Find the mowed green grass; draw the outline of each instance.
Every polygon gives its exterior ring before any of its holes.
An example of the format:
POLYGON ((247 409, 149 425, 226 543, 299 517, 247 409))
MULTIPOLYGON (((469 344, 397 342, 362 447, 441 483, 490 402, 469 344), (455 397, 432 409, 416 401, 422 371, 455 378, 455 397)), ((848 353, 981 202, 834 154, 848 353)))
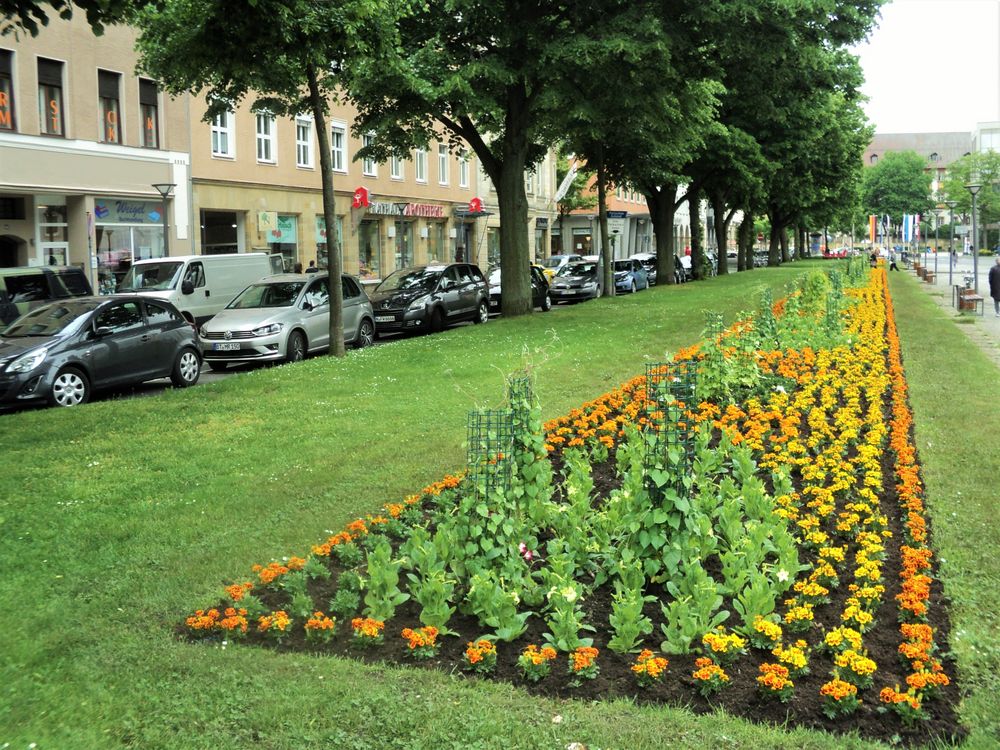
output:
MULTIPOLYGON (((181 642, 173 630, 186 613, 216 601, 222 584, 249 578, 252 563, 309 551, 309 546, 355 517, 397 500, 463 465, 466 414, 470 409, 500 403, 505 375, 527 364, 534 371, 546 417, 555 416, 608 390, 700 336, 706 310, 721 311, 729 321, 753 306, 754 292, 765 282, 778 292, 811 264, 798 264, 673 288, 658 288, 632 297, 603 300, 517 320, 499 320, 351 354, 345 359, 318 358, 295 366, 267 369, 159 397, 98 403, 74 410, 38 410, 0 417, 0 634, 0 746, 50 748, 563 748, 575 740, 591 748, 868 747, 869 743, 808 732, 765 728, 720 715, 697 718, 683 709, 537 700, 519 689, 418 669, 366 666, 349 660, 181 642)), ((995 592, 971 585, 971 609, 996 612, 995 592)), ((978 541, 956 534, 972 556, 980 554, 978 541)), ((983 697, 976 717, 986 726, 983 697)))
POLYGON ((1000 507, 1000 371, 919 286, 919 282, 909 275, 890 274, 890 287, 903 349, 904 364, 915 421, 916 438, 932 523, 932 543, 940 563, 945 595, 952 600, 952 652, 958 659, 959 677, 966 691, 960 713, 972 734, 967 744, 971 747, 1000 747, 1000 507))

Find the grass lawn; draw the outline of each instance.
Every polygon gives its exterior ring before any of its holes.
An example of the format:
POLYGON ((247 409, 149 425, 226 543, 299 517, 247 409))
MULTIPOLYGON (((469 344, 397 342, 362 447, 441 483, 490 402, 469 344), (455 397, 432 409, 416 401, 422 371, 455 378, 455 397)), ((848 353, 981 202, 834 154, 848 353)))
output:
MULTIPOLYGON (((512 687, 429 672, 242 647, 223 649, 183 643, 172 632, 185 613, 217 599, 221 584, 246 579, 252 563, 300 552, 355 517, 462 467, 466 411, 500 401, 504 375, 526 363, 535 370, 546 417, 556 416, 643 371, 644 365, 699 339, 705 308, 720 311, 731 321, 764 282, 779 288, 812 264, 799 264, 568 308, 525 320, 497 321, 351 354, 341 361, 321 357, 296 366, 267 369, 155 398, 99 403, 68 411, 40 410, 0 417, 0 562, 5 576, 0 592, 0 747, 77 748, 139 747, 144 748, 562 748, 575 740, 593 748, 732 747, 832 748, 870 746, 813 732, 769 729, 719 715, 698 718, 680 709, 540 700, 512 687)), ((999 430, 996 371, 907 279, 893 286, 914 404, 947 590, 955 599, 961 675, 974 689, 963 714, 980 742, 997 736, 997 563, 990 490, 997 462, 990 463, 991 435, 999 430), (942 399, 940 362, 946 362, 953 385, 942 399), (974 425, 968 436, 952 434, 959 425, 974 425)))
POLYGON ((916 443, 922 464, 934 534, 933 545, 941 562, 941 575, 946 595, 952 599, 952 650, 958 659, 958 677, 966 692, 961 711, 963 721, 972 731, 968 747, 1000 747, 1000 573, 1000 525, 997 520, 1000 477, 1000 377, 996 366, 951 321, 910 275, 890 274, 890 291, 893 297, 916 428, 916 443))

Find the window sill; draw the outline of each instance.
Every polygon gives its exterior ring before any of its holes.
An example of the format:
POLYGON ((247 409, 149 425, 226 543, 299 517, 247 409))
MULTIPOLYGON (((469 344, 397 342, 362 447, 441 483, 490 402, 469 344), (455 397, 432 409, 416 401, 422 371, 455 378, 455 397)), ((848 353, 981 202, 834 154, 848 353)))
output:
POLYGON ((211 156, 212 159, 215 159, 227 161, 235 161, 235 155, 224 154, 212 153, 211 156))

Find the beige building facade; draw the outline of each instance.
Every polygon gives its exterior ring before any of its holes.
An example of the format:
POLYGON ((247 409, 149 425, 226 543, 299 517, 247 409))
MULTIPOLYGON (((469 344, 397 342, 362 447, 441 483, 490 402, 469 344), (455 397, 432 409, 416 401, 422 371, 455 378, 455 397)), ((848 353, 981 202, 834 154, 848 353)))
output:
POLYGON ((0 37, 0 266, 73 264, 86 268, 95 289, 109 290, 135 259, 191 252, 190 207, 189 111, 187 97, 175 100, 165 95, 155 81, 135 76, 134 30, 114 26, 96 38, 81 13, 70 21, 55 20, 35 37, 0 37), (168 206, 169 250, 163 232, 163 200, 153 184, 175 184, 168 206))

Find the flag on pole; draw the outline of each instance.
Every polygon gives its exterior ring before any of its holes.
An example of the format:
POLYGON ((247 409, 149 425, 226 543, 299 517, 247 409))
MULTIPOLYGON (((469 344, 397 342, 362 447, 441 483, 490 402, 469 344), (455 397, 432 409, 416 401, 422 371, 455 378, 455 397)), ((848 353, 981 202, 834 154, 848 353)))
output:
POLYGON ((902 241, 907 243, 912 241, 913 223, 913 217, 908 214, 903 214, 902 233, 902 241))
POLYGON ((869 241, 874 243, 876 239, 876 221, 877 219, 876 215, 869 215, 869 241))

